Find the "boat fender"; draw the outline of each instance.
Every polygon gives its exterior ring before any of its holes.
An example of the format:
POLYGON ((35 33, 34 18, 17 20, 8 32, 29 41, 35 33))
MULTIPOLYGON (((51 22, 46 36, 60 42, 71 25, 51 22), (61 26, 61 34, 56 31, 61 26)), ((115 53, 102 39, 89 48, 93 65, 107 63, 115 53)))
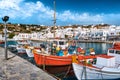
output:
POLYGON ((72 54, 72 62, 74 63, 78 63, 78 56, 74 54, 73 56, 72 54))
POLYGON ((32 53, 36 53, 38 52, 34 49, 33 48, 32 53))

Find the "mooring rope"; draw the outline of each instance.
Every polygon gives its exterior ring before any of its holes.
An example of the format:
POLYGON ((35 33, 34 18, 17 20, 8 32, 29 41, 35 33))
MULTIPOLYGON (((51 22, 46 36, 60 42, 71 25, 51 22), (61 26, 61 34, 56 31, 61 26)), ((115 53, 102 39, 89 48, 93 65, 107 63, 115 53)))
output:
POLYGON ((103 78, 102 69, 100 69, 101 80, 103 80, 103 78))
POLYGON ((65 78, 70 71, 71 67, 71 64, 68 68, 68 69, 64 77, 65 78))

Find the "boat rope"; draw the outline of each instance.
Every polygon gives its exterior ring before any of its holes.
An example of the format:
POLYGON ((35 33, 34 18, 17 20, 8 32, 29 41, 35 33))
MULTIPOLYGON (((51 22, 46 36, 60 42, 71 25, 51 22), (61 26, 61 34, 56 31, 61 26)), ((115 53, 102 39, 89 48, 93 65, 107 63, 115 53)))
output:
POLYGON ((84 80, 87 80, 87 77, 86 66, 83 66, 83 69, 81 75, 81 80, 82 80, 83 75, 84 73, 84 80))
POLYGON ((83 69, 81 75, 81 80, 82 80, 83 75, 84 76, 84 80, 87 80, 87 73, 86 66, 86 62, 87 62, 85 58, 83 64, 82 62, 83 66, 83 69), (85 64, 85 65, 84 66, 84 64, 85 64))
MULTIPOLYGON (((57 80, 61 80, 61 79, 53 74, 49 73, 49 75, 50 75, 57 79, 57 80)), ((47 71, 47 73, 48 73, 48 72, 47 71)))
POLYGON ((101 70, 103 69, 100 69, 101 80, 103 80, 103 75, 101 70))
POLYGON ((87 80, 87 75, 86 66, 84 66, 84 70, 85 80, 87 80))
POLYGON ((64 77, 65 79, 67 75, 70 71, 71 67, 71 66, 70 64, 68 68, 68 69, 64 77))
POLYGON ((56 76, 61 78, 62 75, 62 78, 65 73, 66 72, 60 72, 62 73, 53 74, 56 76))
POLYGON ((84 67, 82 70, 81 76, 81 80, 82 80, 83 75, 84 71, 84 67))

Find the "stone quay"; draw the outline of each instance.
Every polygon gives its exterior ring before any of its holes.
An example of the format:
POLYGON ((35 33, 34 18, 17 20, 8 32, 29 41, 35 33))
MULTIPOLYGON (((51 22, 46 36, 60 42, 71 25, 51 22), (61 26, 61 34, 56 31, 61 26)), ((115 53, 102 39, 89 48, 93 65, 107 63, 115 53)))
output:
POLYGON ((0 80, 61 80, 57 78, 53 76, 52 76, 36 66, 32 64, 26 60, 20 57, 15 54, 12 53, 8 51, 8 60, 5 60, 5 52, 4 48, 1 48, 0 46, 0 80))

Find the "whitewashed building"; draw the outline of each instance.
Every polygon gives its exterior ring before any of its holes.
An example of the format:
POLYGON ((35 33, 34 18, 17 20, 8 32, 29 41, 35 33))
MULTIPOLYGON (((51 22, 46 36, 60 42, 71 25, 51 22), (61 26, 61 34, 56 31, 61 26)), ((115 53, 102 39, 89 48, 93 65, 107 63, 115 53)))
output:
POLYGON ((4 36, 3 38, 2 34, 0 34, 0 40, 4 40, 4 36))

